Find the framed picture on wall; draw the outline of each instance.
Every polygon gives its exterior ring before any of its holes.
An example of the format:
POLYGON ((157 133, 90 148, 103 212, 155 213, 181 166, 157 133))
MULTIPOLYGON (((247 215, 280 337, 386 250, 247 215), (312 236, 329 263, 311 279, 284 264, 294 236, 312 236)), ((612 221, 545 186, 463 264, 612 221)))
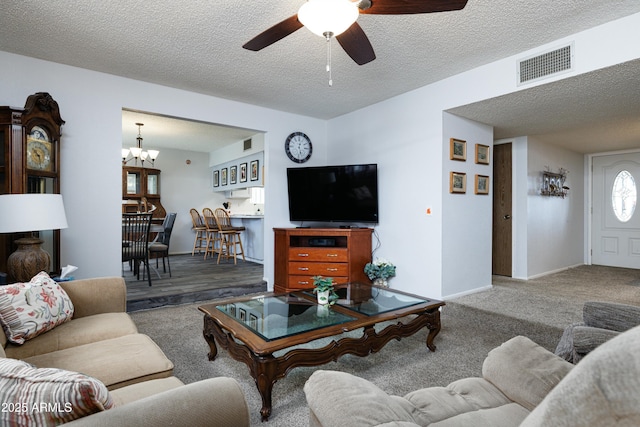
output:
POLYGON ((450 138, 450 159, 453 160, 466 161, 466 141, 454 138, 450 138))
POLYGON ((213 173, 213 187, 217 187, 220 185, 219 176, 219 170, 214 170, 213 173))
POLYGON ((221 171, 221 184, 222 186, 226 186, 227 184, 227 177, 228 179, 227 172, 227 168, 223 168, 221 171))
POLYGON ((237 182, 237 169, 238 167, 234 165, 230 167, 230 172, 229 183, 232 184, 236 184, 237 182))
POLYGON ((259 161, 257 160, 253 160, 250 164, 250 180, 253 181, 257 181, 259 178, 259 168, 258 170, 259 165, 259 161))
POLYGON ((476 144, 475 163, 477 164, 481 164, 488 165, 489 163, 489 157, 490 147, 486 145, 476 144))
POLYGON ((450 193, 462 194, 466 193, 466 173, 456 172, 450 172, 450 193))
POLYGON ((488 195, 489 193, 489 176, 475 174, 475 194, 488 195))
POLYGON ((247 180, 247 171, 248 165, 247 163, 244 163, 240 164, 240 175, 239 179, 241 183, 246 182, 247 180))

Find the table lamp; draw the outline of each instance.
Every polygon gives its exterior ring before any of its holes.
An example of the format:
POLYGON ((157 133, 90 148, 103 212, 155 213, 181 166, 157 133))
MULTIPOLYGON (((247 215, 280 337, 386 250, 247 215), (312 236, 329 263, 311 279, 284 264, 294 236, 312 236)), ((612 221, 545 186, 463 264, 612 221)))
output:
MULTIPOLYGON (((0 196, 0 233, 35 232, 45 230, 56 230, 68 227, 62 197, 58 194, 5 194, 0 196)), ((41 271, 50 272, 50 255, 41 247, 43 240, 33 236, 21 238, 15 241, 18 246, 17 250, 9 256, 7 263, 8 272, 10 277, 19 282, 27 282, 41 271)))

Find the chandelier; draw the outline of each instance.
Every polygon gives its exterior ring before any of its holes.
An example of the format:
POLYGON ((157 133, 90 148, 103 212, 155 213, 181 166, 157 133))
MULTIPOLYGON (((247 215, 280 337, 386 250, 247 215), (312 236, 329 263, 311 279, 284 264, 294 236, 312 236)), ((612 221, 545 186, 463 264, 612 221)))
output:
POLYGON ((159 154, 159 150, 148 150, 144 151, 142 148, 142 142, 143 138, 141 136, 140 130, 144 123, 135 123, 138 128, 138 135, 136 138, 137 143, 135 147, 130 147, 129 149, 123 148, 122 151, 122 157, 123 165, 127 164, 130 161, 135 159, 136 166, 139 158, 143 167, 145 160, 149 159, 153 167, 155 160, 159 154))

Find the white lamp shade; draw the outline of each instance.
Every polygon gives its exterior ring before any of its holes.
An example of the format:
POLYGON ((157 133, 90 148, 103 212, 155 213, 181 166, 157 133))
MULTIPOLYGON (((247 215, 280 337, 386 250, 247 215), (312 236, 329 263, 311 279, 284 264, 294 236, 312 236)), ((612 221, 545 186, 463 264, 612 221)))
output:
POLYGON ((122 158, 125 159, 128 157, 130 150, 126 148, 122 148, 121 150, 122 154, 122 158))
POLYGON ((149 157, 151 160, 155 160, 158 156, 159 155, 159 151, 157 150, 148 150, 149 157))
POLYGON ((141 148, 137 147, 132 147, 131 146, 130 151, 133 157, 138 158, 140 157, 142 150, 141 148))
POLYGON ((298 12, 298 20, 313 33, 323 37, 328 32, 333 36, 337 36, 345 31, 357 20, 359 13, 357 4, 349 0, 309 0, 301 6, 298 12))
POLYGON ((63 203, 62 196, 58 194, 5 194, 0 196, 0 233, 28 232, 46 230, 53 230, 67 228, 68 226, 63 203))

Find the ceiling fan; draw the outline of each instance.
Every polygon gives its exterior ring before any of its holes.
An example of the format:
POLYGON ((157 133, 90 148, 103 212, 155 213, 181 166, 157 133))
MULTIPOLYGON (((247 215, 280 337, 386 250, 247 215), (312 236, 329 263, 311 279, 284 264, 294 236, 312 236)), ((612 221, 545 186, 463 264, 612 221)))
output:
POLYGON ((254 51, 258 51, 280 40, 305 26, 312 32, 329 40, 334 36, 349 56, 360 66, 372 61, 376 58, 372 45, 364 32, 356 20, 360 14, 399 15, 404 14, 417 14, 460 10, 464 8, 468 0, 309 0, 302 5, 297 14, 292 16, 264 31, 243 45, 243 48, 254 51))

